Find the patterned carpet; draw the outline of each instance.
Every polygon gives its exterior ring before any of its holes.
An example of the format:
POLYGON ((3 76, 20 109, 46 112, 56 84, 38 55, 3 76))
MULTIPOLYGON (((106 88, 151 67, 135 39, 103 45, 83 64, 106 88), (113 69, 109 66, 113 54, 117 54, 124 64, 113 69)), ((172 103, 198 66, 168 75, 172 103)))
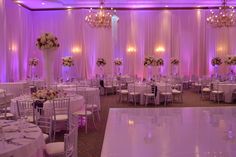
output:
MULTIPOLYGON (((96 121, 97 127, 97 129, 94 128, 92 122, 91 124, 91 119, 88 125, 88 132, 86 135, 84 128, 80 128, 79 130, 78 145, 78 156, 81 157, 100 157, 101 153, 102 147, 105 131, 107 119, 109 111, 109 108, 130 108, 135 107, 133 104, 129 103, 119 103, 118 100, 118 96, 114 95, 111 95, 107 96, 101 96, 101 103, 102 107, 101 116, 101 121, 96 121)), ((168 104, 168 107, 202 107, 207 106, 205 107, 224 106, 229 106, 234 104, 226 104, 222 103, 218 104, 210 101, 205 101, 201 100, 200 95, 191 91, 184 91, 183 100, 185 101, 182 103, 178 103, 168 104)), ((56 137, 59 141, 63 140, 63 135, 56 137)), ((151 105, 147 107, 163 107, 163 105, 156 106, 152 105, 151 105)), ((143 106, 137 105, 136 107, 145 107, 143 106)))

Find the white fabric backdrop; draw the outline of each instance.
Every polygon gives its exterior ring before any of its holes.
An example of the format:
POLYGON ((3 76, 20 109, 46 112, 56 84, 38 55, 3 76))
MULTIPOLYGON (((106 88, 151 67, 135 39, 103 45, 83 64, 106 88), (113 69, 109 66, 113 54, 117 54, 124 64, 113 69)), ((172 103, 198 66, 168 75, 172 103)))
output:
MULTIPOLYGON (((2 56, 0 60, 2 64, 0 65, 1 81, 12 81, 26 78, 29 71, 28 60, 31 57, 39 57, 40 63, 36 70, 38 75, 42 76, 42 54, 35 46, 35 40, 41 33, 48 32, 54 33, 59 39, 61 46, 58 50, 56 57, 56 63, 54 66, 54 77, 60 77, 64 75, 65 69, 61 65, 61 57, 73 55, 75 62, 75 66, 71 68, 71 76, 83 78, 92 78, 99 70, 96 66, 96 60, 99 56, 105 58, 107 62, 105 69, 105 74, 113 74, 115 68, 112 60, 117 57, 123 58, 124 64, 121 69, 123 74, 136 75, 143 77, 147 77, 147 70, 143 65, 144 57, 150 55, 164 58, 165 64, 162 69, 163 74, 167 75, 171 73, 171 67, 169 61, 171 57, 177 57, 181 61, 179 66, 180 74, 185 75, 208 75, 212 73, 213 69, 210 63, 211 58, 215 56, 224 56, 236 54, 236 46, 234 42, 236 39, 236 28, 214 29, 207 25, 205 20, 209 10, 173 10, 151 11, 140 11, 136 10, 116 11, 119 18, 118 24, 113 22, 113 29, 97 29, 91 28, 85 23, 84 19, 88 12, 87 10, 49 11, 29 11, 16 5, 9 1, 0 0, 0 20, 4 22, 0 24, 3 29, 0 30, 0 52, 2 56), (129 47, 135 48, 137 52, 133 53, 126 52, 129 47), (165 52, 154 52, 157 47, 165 48, 165 52), (73 48, 81 48, 81 53, 72 53, 73 48)), ((220 73, 227 73, 227 67, 223 65, 220 69, 220 73)))

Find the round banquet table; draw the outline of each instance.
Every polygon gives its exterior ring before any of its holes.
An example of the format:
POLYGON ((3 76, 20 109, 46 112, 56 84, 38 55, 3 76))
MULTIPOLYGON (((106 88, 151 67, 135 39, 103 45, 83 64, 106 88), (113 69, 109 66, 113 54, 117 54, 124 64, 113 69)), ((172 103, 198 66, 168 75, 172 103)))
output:
MULTIPOLYGON (((73 95, 75 96, 70 96, 70 110, 69 112, 71 113, 85 109, 84 108, 84 103, 85 101, 83 96, 79 95, 73 95)), ((11 113, 15 114, 16 116, 17 114, 17 106, 16 101, 19 100, 19 101, 22 100, 33 100, 30 95, 23 95, 25 96, 20 96, 13 99, 11 99, 11 103, 10 107, 11 113)), ((46 101, 43 106, 47 108, 52 107, 52 101, 46 101)))
POLYGON ((84 96, 85 100, 85 103, 96 103, 94 104, 98 105, 99 108, 101 108, 100 103, 100 93, 99 88, 85 87, 73 87, 69 88, 66 88, 63 90, 69 94, 78 94, 84 96))
POLYGON ((24 89, 28 88, 28 83, 26 81, 22 81, 20 82, 12 82, 0 83, 0 88, 6 90, 6 92, 11 93, 16 96, 19 95, 20 95, 20 94, 24 89))
POLYGON ((219 90, 224 92, 225 102, 227 103, 231 103, 232 101, 232 94, 233 92, 236 88, 236 84, 232 84, 229 83, 225 84, 219 84, 218 87, 219 90))
POLYGON ((1 136, 2 136, 6 139, 0 141, 0 156, 3 157, 43 157, 43 150, 45 146, 43 135, 39 127, 33 124, 29 123, 25 123, 23 128, 22 126, 22 122, 18 121, 0 120, 1 136))

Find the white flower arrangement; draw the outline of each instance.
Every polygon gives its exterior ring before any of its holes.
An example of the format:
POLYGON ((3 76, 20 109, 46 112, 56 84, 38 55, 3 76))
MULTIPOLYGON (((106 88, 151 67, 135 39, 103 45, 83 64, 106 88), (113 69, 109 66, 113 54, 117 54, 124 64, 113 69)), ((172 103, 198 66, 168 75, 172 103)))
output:
POLYGON ((106 64, 106 63, 105 59, 101 58, 98 58, 96 62, 96 64, 98 67, 103 66, 107 65, 106 64))
POLYGON ((163 66, 164 64, 164 60, 161 58, 157 58, 156 61, 156 66, 163 66))
POLYGON ((232 56, 230 57, 229 57, 225 60, 225 64, 228 65, 236 65, 236 56, 232 56))
POLYGON ((38 90, 34 93, 32 93, 32 97, 36 99, 53 100, 52 99, 58 98, 59 92, 59 91, 48 89, 41 89, 43 90, 38 90))
POLYGON ((147 57, 145 57, 144 62, 144 66, 151 66, 155 65, 155 59, 151 56, 147 57))
POLYGON ((179 64, 179 60, 176 58, 171 58, 171 64, 174 65, 178 65, 179 64))
POLYGON ((220 57, 216 57, 212 58, 211 62, 212 66, 216 66, 217 65, 218 66, 222 64, 222 61, 220 57))
POLYGON ((58 42, 57 36, 56 38, 53 34, 49 33, 46 33, 42 34, 38 39, 37 37, 36 46, 41 50, 47 50, 57 48, 61 45, 58 42))
POLYGON ((63 57, 62 60, 62 65, 66 67, 70 67, 74 65, 73 58, 70 56, 66 56, 68 57, 63 57))
POLYGON ((114 61, 114 64, 117 66, 121 66, 122 64, 122 59, 118 58, 117 57, 114 61))
POLYGON ((32 66, 37 66, 39 62, 40 61, 36 58, 33 58, 29 59, 29 65, 32 66))

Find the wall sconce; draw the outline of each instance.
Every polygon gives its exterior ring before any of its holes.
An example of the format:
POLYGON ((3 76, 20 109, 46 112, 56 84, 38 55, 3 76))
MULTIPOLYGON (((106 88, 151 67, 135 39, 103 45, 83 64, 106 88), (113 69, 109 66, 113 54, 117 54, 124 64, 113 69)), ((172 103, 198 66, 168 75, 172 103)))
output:
POLYGON ((74 47, 73 49, 72 47, 72 51, 71 49, 72 53, 76 54, 80 54, 82 51, 83 50, 79 47, 74 47))
POLYGON ((137 50, 133 47, 128 47, 127 50, 128 53, 135 53, 136 51, 137 50))
POLYGON ((161 46, 160 46, 156 48, 155 51, 157 53, 161 53, 165 52, 165 48, 161 46))
POLYGON ((17 51, 17 45, 13 44, 9 47, 9 51, 12 51, 13 53, 17 51))
POLYGON ((223 50, 223 46, 222 48, 221 46, 217 48, 217 52, 222 52, 223 50))

